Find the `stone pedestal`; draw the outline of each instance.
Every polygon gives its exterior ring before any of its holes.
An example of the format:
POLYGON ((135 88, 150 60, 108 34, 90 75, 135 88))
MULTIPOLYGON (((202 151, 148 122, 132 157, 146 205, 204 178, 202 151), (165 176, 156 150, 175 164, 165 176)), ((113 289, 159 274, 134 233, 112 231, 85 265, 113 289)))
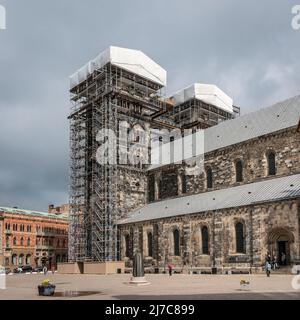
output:
POLYGON ((148 285, 151 283, 147 281, 145 277, 132 277, 129 283, 135 285, 148 285))
POLYGON ((134 256, 133 272, 133 276, 130 281, 129 283, 131 284, 138 285, 146 285, 150 284, 145 278, 144 268, 143 263, 143 259, 142 255, 139 250, 137 250, 134 256))

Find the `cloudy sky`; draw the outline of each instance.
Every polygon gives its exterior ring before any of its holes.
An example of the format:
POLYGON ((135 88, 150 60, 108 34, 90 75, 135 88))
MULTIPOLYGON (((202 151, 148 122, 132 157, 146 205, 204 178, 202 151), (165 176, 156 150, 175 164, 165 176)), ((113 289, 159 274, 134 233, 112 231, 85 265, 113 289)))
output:
POLYGON ((291 26, 292 15, 291 10, 298 0, 257 0, 253 1, 227 0, 147 0, 109 0, 0 0, 7 10, 7 29, 0 33, 0 206, 16 206, 29 209, 46 210, 49 203, 61 204, 68 201, 68 115, 69 109, 68 76, 108 46, 113 45, 142 50, 168 71, 168 94, 194 82, 215 83, 234 99, 236 105, 242 107, 242 113, 247 113, 300 93, 300 31, 293 30, 291 26))

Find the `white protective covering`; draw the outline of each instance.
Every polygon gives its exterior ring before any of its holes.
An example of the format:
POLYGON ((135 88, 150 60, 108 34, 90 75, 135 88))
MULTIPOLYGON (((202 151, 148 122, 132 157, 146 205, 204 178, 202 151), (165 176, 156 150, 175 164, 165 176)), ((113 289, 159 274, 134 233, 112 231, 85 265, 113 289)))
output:
POLYGON ((179 105, 191 99, 195 98, 204 102, 215 106, 228 112, 233 113, 233 100, 226 94, 215 85, 209 84, 204 84, 196 83, 176 93, 170 98, 174 101, 175 105, 179 105))
POLYGON ((87 77, 91 74, 96 70, 101 68, 109 62, 114 65, 152 81, 162 86, 166 86, 167 78, 167 72, 161 67, 142 52, 138 50, 110 46, 109 48, 100 54, 94 59, 90 61, 70 77, 70 87, 72 88, 88 78, 87 77))

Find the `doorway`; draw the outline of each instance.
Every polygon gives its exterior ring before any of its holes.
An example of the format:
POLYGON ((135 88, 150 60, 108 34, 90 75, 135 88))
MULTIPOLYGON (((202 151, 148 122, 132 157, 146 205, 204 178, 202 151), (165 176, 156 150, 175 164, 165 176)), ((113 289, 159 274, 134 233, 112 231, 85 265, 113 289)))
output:
POLYGON ((278 252, 279 264, 282 266, 288 265, 289 264, 288 245, 288 241, 278 241, 278 252))
POLYGON ((281 227, 279 228, 275 228, 270 231, 268 237, 268 250, 273 260, 274 258, 280 266, 287 266, 293 263, 293 256, 291 251, 291 247, 295 241, 293 233, 286 228, 281 227))

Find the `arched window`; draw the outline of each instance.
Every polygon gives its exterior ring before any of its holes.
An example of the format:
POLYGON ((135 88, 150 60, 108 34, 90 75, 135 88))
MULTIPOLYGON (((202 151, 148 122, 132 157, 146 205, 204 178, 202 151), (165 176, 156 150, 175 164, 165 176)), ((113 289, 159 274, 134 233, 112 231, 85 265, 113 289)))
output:
POLYGON ((236 182, 242 182, 243 180, 243 164, 241 160, 237 160, 235 164, 236 178, 236 182))
POLYGON ((16 246, 17 244, 17 240, 15 236, 13 239, 13 245, 16 246))
POLYGON ((126 257, 130 257, 130 237, 128 233, 125 237, 125 255, 126 257))
POLYGON ((203 226, 201 230, 202 242, 202 254, 209 254, 209 234, 207 226, 203 226))
POLYGON ((26 265, 30 265, 30 261, 31 255, 29 254, 27 255, 26 256, 26 265))
POLYGON ((17 265, 17 256, 18 255, 14 254, 12 256, 12 263, 13 265, 17 265))
POLYGON ((235 225, 236 241, 236 252, 239 253, 245 253, 245 244, 244 231, 244 227, 243 223, 239 222, 235 225))
POLYGON ((27 246, 30 247, 31 243, 31 241, 29 237, 27 240, 27 246))
POLYGON ((152 234, 150 231, 148 234, 148 256, 151 257, 153 256, 153 239, 152 234))
POLYGON ((270 152, 267 154, 268 168, 268 175, 271 176, 276 175, 276 156, 274 152, 270 152))
POLYGON ((207 188, 209 189, 213 188, 213 177, 212 170, 211 168, 207 168, 206 171, 206 180, 207 188))
POLYGON ((20 241, 20 245, 23 246, 24 246, 24 238, 22 237, 20 241))
POLYGON ((7 236, 6 239, 6 247, 9 248, 10 246, 9 236, 7 236))
POLYGON ((19 261, 18 262, 20 266, 24 264, 24 254, 20 254, 19 257, 19 261))
POLYGON ((180 237, 178 229, 175 229, 173 232, 174 248, 174 255, 176 256, 180 256, 180 237))

